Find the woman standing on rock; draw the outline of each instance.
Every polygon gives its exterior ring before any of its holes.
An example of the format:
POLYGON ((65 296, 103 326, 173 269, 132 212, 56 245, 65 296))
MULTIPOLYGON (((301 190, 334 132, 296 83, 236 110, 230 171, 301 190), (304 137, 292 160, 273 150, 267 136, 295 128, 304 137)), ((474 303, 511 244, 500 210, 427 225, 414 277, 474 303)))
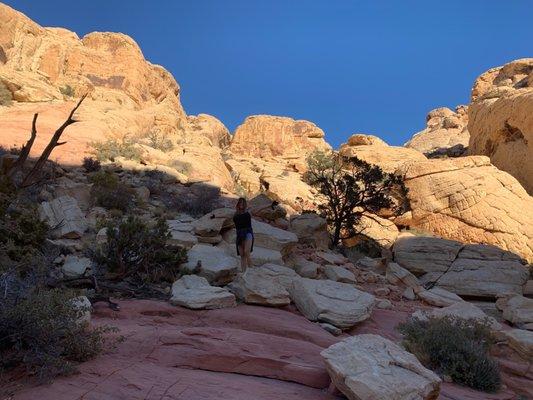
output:
POLYGON ((254 237, 251 222, 251 216, 247 209, 247 204, 246 199, 241 197, 236 204, 236 212, 234 215, 233 220, 236 230, 236 243, 237 253, 241 258, 241 268, 242 272, 245 272, 247 268, 252 267, 251 254, 253 250, 254 237))

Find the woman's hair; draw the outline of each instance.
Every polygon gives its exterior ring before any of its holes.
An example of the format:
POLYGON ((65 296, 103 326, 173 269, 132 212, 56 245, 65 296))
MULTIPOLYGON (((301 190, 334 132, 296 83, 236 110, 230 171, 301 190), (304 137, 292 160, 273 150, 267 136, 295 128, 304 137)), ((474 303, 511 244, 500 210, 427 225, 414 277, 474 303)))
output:
POLYGON ((237 202, 237 206, 242 203, 244 209, 246 209, 247 205, 247 201, 244 197, 240 197, 237 202))

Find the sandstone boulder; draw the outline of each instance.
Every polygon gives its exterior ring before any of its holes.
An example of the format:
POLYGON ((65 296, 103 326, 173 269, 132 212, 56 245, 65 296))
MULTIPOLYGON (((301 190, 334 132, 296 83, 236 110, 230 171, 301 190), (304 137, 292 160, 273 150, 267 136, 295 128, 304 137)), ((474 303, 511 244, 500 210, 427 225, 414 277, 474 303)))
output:
POLYGON ((285 218, 287 214, 286 209, 282 205, 275 201, 274 201, 264 194, 260 194, 252 198, 248 203, 248 207, 250 212, 253 216, 258 217, 271 222, 276 220, 279 218, 285 218))
POLYGON ((318 272, 320 268, 320 264, 308 260, 301 256, 293 257, 291 261, 295 271, 301 276, 307 278, 315 278, 318 276, 318 272))
POLYGON ((208 279, 194 275, 185 275, 175 282, 172 286, 172 295, 170 302, 174 305, 181 306, 192 309, 217 309, 221 308, 232 307, 236 305, 235 296, 226 289, 209 285, 208 279))
POLYGON ((342 329, 347 329, 352 327, 356 324, 370 317, 374 304, 375 298, 370 294, 356 289, 353 285, 327 280, 317 280, 302 278, 294 281, 290 291, 291 297, 300 312, 311 321, 326 322, 342 329))
POLYGON ((228 208, 221 208, 213 211, 205 215, 199 219, 192 222, 194 229, 195 234, 199 236, 213 237, 219 235, 222 229, 231 227, 233 224, 232 220, 235 210, 228 208))
POLYGON ((85 257, 81 257, 73 255, 68 255, 62 267, 62 271, 64 275, 68 278, 77 278, 85 275, 91 273, 92 266, 92 262, 89 258, 85 257))
POLYGON ((521 329, 533 330, 533 300, 519 295, 514 295, 505 295, 499 298, 496 302, 496 307, 503 312, 502 313, 503 318, 521 329))
POLYGON ((196 244, 188 251, 188 261, 182 266, 185 270, 190 271, 199 270, 198 274, 207 279, 210 284, 219 285, 224 285, 232 281, 238 271, 239 264, 237 259, 228 255, 220 248, 204 244, 196 244))
POLYGON ((508 174, 495 168, 486 157, 473 156, 450 159, 438 159, 404 164, 400 172, 404 177, 404 181, 408 191, 407 195, 411 210, 411 218, 401 222, 420 230, 432 233, 441 237, 467 243, 482 243, 491 244, 513 252, 529 260, 533 260, 533 225, 530 218, 533 213, 533 200, 514 178, 508 174))
POLYGON ((338 343, 320 352, 325 361, 327 370, 335 386, 350 400, 370 399, 383 400, 389 399, 402 400, 436 400, 439 396, 441 380, 436 374, 422 366, 415 356, 389 340, 380 336, 371 334, 355 335, 338 343))
POLYGON ((371 213, 364 213, 355 228, 358 233, 355 237, 342 240, 344 245, 350 247, 359 243, 361 236, 368 238, 380 246, 387 249, 393 245, 400 233, 394 222, 371 213))
POLYGON ((39 208, 40 217, 52 228, 51 234, 55 238, 79 239, 84 234, 88 227, 87 222, 75 199, 69 196, 61 196, 49 202, 42 202, 39 208))
POLYGON ((533 332, 527 330, 519 329, 509 329, 509 330, 500 331, 500 335, 503 335, 503 338, 507 340, 509 346, 520 354, 525 360, 529 360, 533 359, 533 332))
POLYGON ((428 290, 422 290, 417 293, 417 296, 428 304, 439 307, 446 307, 454 304, 463 301, 460 297, 453 293, 443 289, 439 287, 434 287, 428 290))
POLYGON ((185 223, 178 220, 167 220, 167 222, 171 236, 168 242, 170 245, 179 246, 189 249, 198 243, 198 238, 193 234, 194 228, 191 223, 185 223))
POLYGON ((208 114, 198 114, 197 116, 191 115, 187 116, 187 121, 190 127, 190 129, 198 134, 206 137, 211 141, 212 145, 222 148, 226 148, 230 145, 231 137, 228 130, 220 120, 208 114))
POLYGON ((472 90, 472 101, 468 112, 469 116, 468 129, 470 133, 469 152, 490 157, 492 164, 514 176, 524 187, 529 194, 533 194, 533 140, 533 58, 526 58, 517 60, 483 73, 476 81, 472 90))
POLYGON ((471 303, 464 301, 463 302, 459 302, 443 308, 437 308, 430 310, 422 311, 424 310, 419 310, 413 313, 413 317, 421 320, 425 320, 428 318, 440 318, 449 317, 475 321, 481 323, 487 324, 494 330, 500 330, 502 327, 494 318, 490 317, 479 308, 471 303))
POLYGON ((402 237, 395 244, 393 250, 394 258, 396 262, 415 274, 426 274, 421 278, 423 282, 429 282, 437 280, 439 287, 459 295, 468 296, 496 297, 500 294, 509 293, 522 293, 522 287, 527 280, 528 272, 520 257, 510 252, 502 250, 494 246, 462 244, 458 242, 430 237, 402 237))
POLYGON ((289 229, 297 235, 299 242, 306 244, 309 244, 319 249, 323 250, 327 249, 330 241, 327 229, 327 223, 325 219, 314 213, 305 213, 303 214, 295 215, 290 218, 290 222, 289 229))
POLYGON ((445 107, 435 109, 429 112, 426 118, 426 128, 413 136, 405 145, 405 147, 416 149, 430 158, 443 157, 455 157, 465 155, 469 142, 469 133, 467 128, 468 120, 467 106, 457 106, 455 112, 445 107))
POLYGON ((333 281, 347 283, 356 283, 356 278, 354 274, 350 271, 342 266, 330 265, 326 265, 324 268, 324 272, 327 278, 333 281))
POLYGON ((290 304, 290 298, 287 289, 275 278, 276 274, 266 270, 261 267, 247 269, 244 274, 239 274, 235 280, 229 286, 230 290, 241 300, 248 304, 255 304, 278 307, 290 304))

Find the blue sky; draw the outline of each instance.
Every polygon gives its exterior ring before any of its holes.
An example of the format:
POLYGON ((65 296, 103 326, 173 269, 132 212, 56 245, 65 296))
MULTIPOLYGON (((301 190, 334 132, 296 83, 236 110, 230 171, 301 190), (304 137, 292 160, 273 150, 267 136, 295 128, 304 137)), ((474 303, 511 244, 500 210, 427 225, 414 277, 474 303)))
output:
POLYGON ((282 115, 313 121, 324 130, 328 141, 336 147, 356 132, 376 134, 391 144, 402 144, 425 125, 425 115, 433 108, 467 103, 474 79, 487 69, 515 59, 533 56, 533 5, 531 1, 463 0, 434 1, 262 0, 224 0, 142 1, 94 0, 81 2, 69 0, 7 0, 7 4, 21 11, 42 25, 65 27, 82 35, 94 31, 119 31, 132 36, 140 45, 146 58, 171 70, 182 89, 182 102, 188 114, 207 113, 217 116, 232 131, 250 114, 282 115))

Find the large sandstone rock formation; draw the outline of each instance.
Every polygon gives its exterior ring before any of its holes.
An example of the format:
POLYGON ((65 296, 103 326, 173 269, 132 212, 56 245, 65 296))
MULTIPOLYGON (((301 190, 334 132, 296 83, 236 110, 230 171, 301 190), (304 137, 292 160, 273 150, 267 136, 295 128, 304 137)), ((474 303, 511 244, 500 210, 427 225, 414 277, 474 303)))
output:
POLYGON ((284 158, 300 158, 316 149, 321 149, 326 150, 331 148, 323 139, 324 133, 321 129, 311 122, 303 120, 296 120, 286 117, 263 115, 249 116, 236 130, 231 145, 231 150, 236 154, 253 156, 257 157, 280 156, 284 158))
POLYGON ((416 149, 431 158, 446 156, 450 156, 454 157, 464 155, 468 146, 469 140, 469 133, 467 129, 468 117, 466 106, 458 106, 455 112, 445 107, 435 109, 429 112, 426 118, 426 128, 413 136, 405 145, 405 147, 416 149))
POLYGON ((499 168, 508 172, 521 182, 524 187, 529 193, 533 195, 533 117, 533 57, 514 61, 501 67, 493 68, 482 74, 476 81, 472 90, 472 102, 469 108, 469 118, 468 129, 470 133, 469 153, 489 156, 493 164, 499 168))
POLYGON ((404 176, 404 181, 407 187, 411 210, 409 218, 403 217, 403 223, 432 233, 442 237, 468 243, 481 243, 492 244, 515 253, 529 260, 533 260, 533 200, 512 176, 494 167, 486 157, 472 156, 452 159, 429 160, 425 162, 413 162, 405 164, 400 171, 404 176))

